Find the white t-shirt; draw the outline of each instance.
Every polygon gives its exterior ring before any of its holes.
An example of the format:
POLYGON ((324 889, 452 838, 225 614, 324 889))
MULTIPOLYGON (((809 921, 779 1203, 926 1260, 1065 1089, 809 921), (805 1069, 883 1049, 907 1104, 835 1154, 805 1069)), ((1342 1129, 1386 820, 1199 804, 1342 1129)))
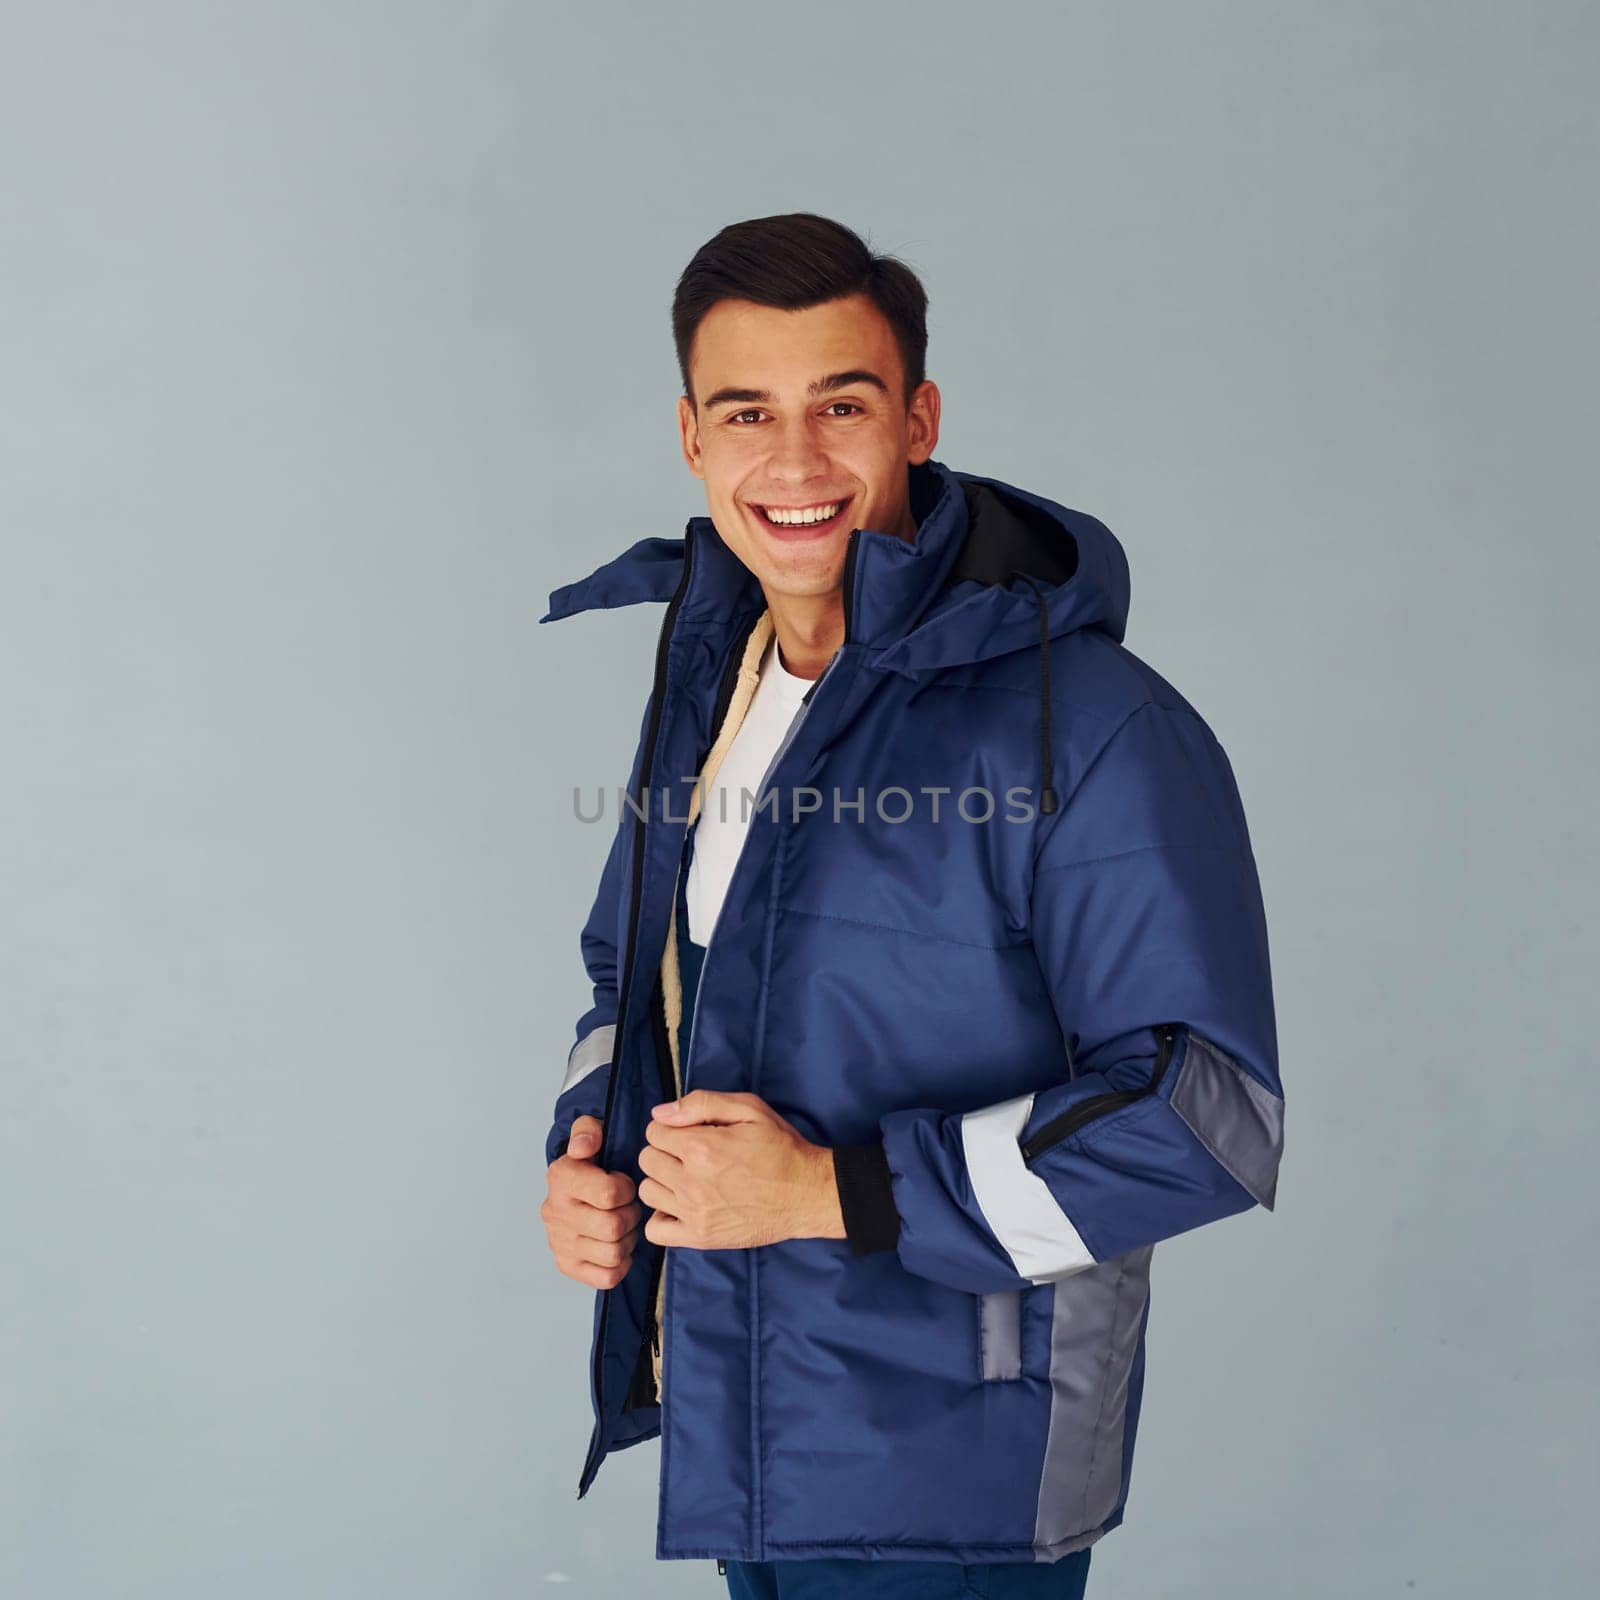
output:
POLYGON ((690 936, 695 945, 707 945, 744 842, 762 778, 815 680, 795 676, 781 662, 775 634, 765 651, 758 684, 744 718, 719 767, 716 778, 702 798, 702 811, 695 825, 694 844, 685 893, 690 936))

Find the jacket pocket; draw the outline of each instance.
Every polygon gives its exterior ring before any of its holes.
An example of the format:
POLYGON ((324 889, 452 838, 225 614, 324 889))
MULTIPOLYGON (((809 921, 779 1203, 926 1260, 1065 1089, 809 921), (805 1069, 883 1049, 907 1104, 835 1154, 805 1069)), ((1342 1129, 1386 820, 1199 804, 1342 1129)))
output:
POLYGON ((1046 1151, 1097 1119, 1135 1103, 1155 1097, 1171 1060, 1181 1024, 1163 1023, 1156 1027, 1158 1047, 1150 1081, 1141 1088, 1113 1091, 1087 1098, 1038 1129, 1019 1146, 1024 1163, 1031 1163, 1046 1151))
POLYGON ((980 1378, 984 1381, 1007 1381, 1022 1378, 1021 1347, 1021 1318, 1022 1290, 1011 1290, 977 1295, 980 1378))

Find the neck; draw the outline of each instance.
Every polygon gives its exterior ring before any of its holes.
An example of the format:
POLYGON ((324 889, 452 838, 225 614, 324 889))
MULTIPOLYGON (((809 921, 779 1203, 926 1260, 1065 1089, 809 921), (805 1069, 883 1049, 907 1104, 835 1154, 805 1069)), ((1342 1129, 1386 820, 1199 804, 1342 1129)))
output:
POLYGON ((838 589, 816 596, 793 596, 766 594, 783 667, 798 678, 817 679, 825 669, 844 639, 844 617, 842 593, 838 589))

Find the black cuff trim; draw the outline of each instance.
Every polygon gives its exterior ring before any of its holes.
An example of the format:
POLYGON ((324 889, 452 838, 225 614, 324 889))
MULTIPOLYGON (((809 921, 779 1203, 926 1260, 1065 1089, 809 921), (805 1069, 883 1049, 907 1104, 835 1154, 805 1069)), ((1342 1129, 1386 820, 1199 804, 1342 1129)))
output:
POLYGON ((832 1153, 842 1215, 852 1253, 859 1256, 877 1251, 896 1248, 900 1230, 900 1218, 893 1200, 891 1173, 882 1141, 833 1149, 832 1153))

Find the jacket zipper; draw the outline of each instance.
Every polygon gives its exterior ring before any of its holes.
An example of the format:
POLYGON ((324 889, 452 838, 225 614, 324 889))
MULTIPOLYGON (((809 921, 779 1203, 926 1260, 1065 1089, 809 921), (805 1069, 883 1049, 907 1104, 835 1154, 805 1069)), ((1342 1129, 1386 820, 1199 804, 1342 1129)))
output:
POLYGON ((841 580, 844 631, 841 646, 850 643, 853 605, 853 594, 861 534, 860 528, 852 530, 847 543, 847 552, 841 580))
MULTIPOLYGON (((652 991, 652 1028, 655 1040, 663 1100, 675 1098, 675 1090, 670 1080, 670 1050, 665 1021, 664 996, 659 977, 652 991)), ((655 1355, 661 1355, 660 1332, 656 1312, 659 1283, 664 1268, 666 1249, 665 1245, 653 1244, 654 1256, 651 1267, 643 1339, 655 1355)), ((651 1387, 654 1403, 660 1403, 660 1394, 652 1372, 651 1387)))
POLYGON ((1151 1080, 1144 1088, 1114 1091, 1094 1096, 1080 1102, 1041 1127, 1032 1135, 1019 1143, 1023 1161, 1030 1162, 1089 1123, 1120 1108, 1156 1094, 1169 1062, 1178 1024, 1164 1023, 1157 1026, 1158 1050, 1151 1080))
MULTIPOLYGON (((738 670, 758 615, 748 627, 739 631, 724 667, 715 702, 710 727, 713 743, 732 698, 738 670)), ((660 1279, 664 1269, 667 1246, 656 1245, 656 1258, 652 1265, 644 1333, 645 1340, 658 1361, 662 1354, 661 1331, 656 1311, 660 1279)), ((669 1077, 670 1045, 666 1029, 664 996, 658 982, 652 998, 660 1003, 652 1010, 664 1099, 674 1098, 677 1091, 669 1077)), ((662 1397, 652 1374, 651 1387, 655 1403, 660 1404, 662 1397)), ((694 1010, 691 1014, 691 1032, 698 1008, 699 990, 697 986, 694 1010)), ((703 767, 709 747, 701 753, 697 768, 703 767)), ((676 916, 676 905, 671 913, 676 916)))
MULTIPOLYGON (((850 592, 853 582, 859 530, 853 530, 848 544, 843 579, 845 630, 843 640, 823 671, 802 697, 799 709, 755 788, 759 810, 760 800, 772 775, 782 761, 810 710, 810 702, 841 658, 843 646, 849 640, 850 592)), ((709 964, 715 941, 714 924, 702 963, 701 975, 690 1016, 690 1035, 692 1041, 698 1018, 698 1008, 704 988, 705 969, 709 964)), ((726 697, 719 696, 719 711, 712 724, 714 738, 731 697, 731 681, 725 678, 726 697)), ((735 648, 735 659, 742 659, 743 643, 735 648)), ((687 1059, 681 1064, 686 1071, 687 1059)))
MULTIPOLYGON (((617 1039, 603 1113, 602 1148, 596 1159, 604 1157, 605 1134, 609 1133, 617 1078, 614 1065, 625 1034, 627 998, 631 991, 641 897, 647 806, 642 804, 649 781, 660 724, 667 651, 673 624, 690 579, 694 545, 692 521, 686 528, 684 571, 668 606, 659 638, 649 721, 641 765, 637 811, 644 813, 634 840, 633 877, 617 1039)), ((612 1290, 605 1290, 594 1347, 593 1381, 598 1417, 580 1477, 579 1497, 599 1448, 603 1415, 603 1355, 612 1290)), ((844 618, 844 644, 849 640, 860 530, 854 529, 849 539, 841 583, 844 618)), ((655 1294, 665 1258, 665 1246, 659 1247, 652 1271, 645 1334, 657 1356, 661 1353, 660 1332, 655 1314, 655 1294)), ((726 664, 717 699, 722 708, 731 697, 733 664, 726 664)), ((839 657, 837 651, 828 668, 803 698, 808 701, 839 657)), ((733 661, 742 660, 742 641, 734 645, 733 661)), ((700 992, 698 987, 690 1029, 697 1014, 700 992)), ((767 767, 770 774, 782 753, 767 767)))
MULTIPOLYGON (((683 573, 666 609, 658 641, 649 717, 641 759, 635 810, 639 820, 635 833, 625 962, 619 1001, 618 1024, 603 1111, 602 1147, 596 1156, 596 1164, 603 1164, 617 1086, 616 1064, 626 1035, 627 1011, 635 965, 647 823, 651 810, 647 799, 662 715, 667 661, 672 630, 691 576, 695 544, 692 519, 686 527, 683 573)), ((592 1377, 597 1413, 592 1437, 580 1475, 578 1496, 582 1498, 583 1484, 600 1452, 604 1429, 603 1354, 613 1289, 605 1289, 603 1295, 594 1348, 592 1377)))
MULTIPOLYGON (((655 1245, 655 1255, 650 1276, 645 1325, 643 1330, 644 1340, 653 1354, 659 1359, 661 1353, 660 1330, 655 1310, 661 1275, 664 1269, 666 1246, 655 1245)), ((661 1396, 654 1379, 653 1365, 650 1377, 651 1398, 646 1404, 661 1404, 661 1396)))

